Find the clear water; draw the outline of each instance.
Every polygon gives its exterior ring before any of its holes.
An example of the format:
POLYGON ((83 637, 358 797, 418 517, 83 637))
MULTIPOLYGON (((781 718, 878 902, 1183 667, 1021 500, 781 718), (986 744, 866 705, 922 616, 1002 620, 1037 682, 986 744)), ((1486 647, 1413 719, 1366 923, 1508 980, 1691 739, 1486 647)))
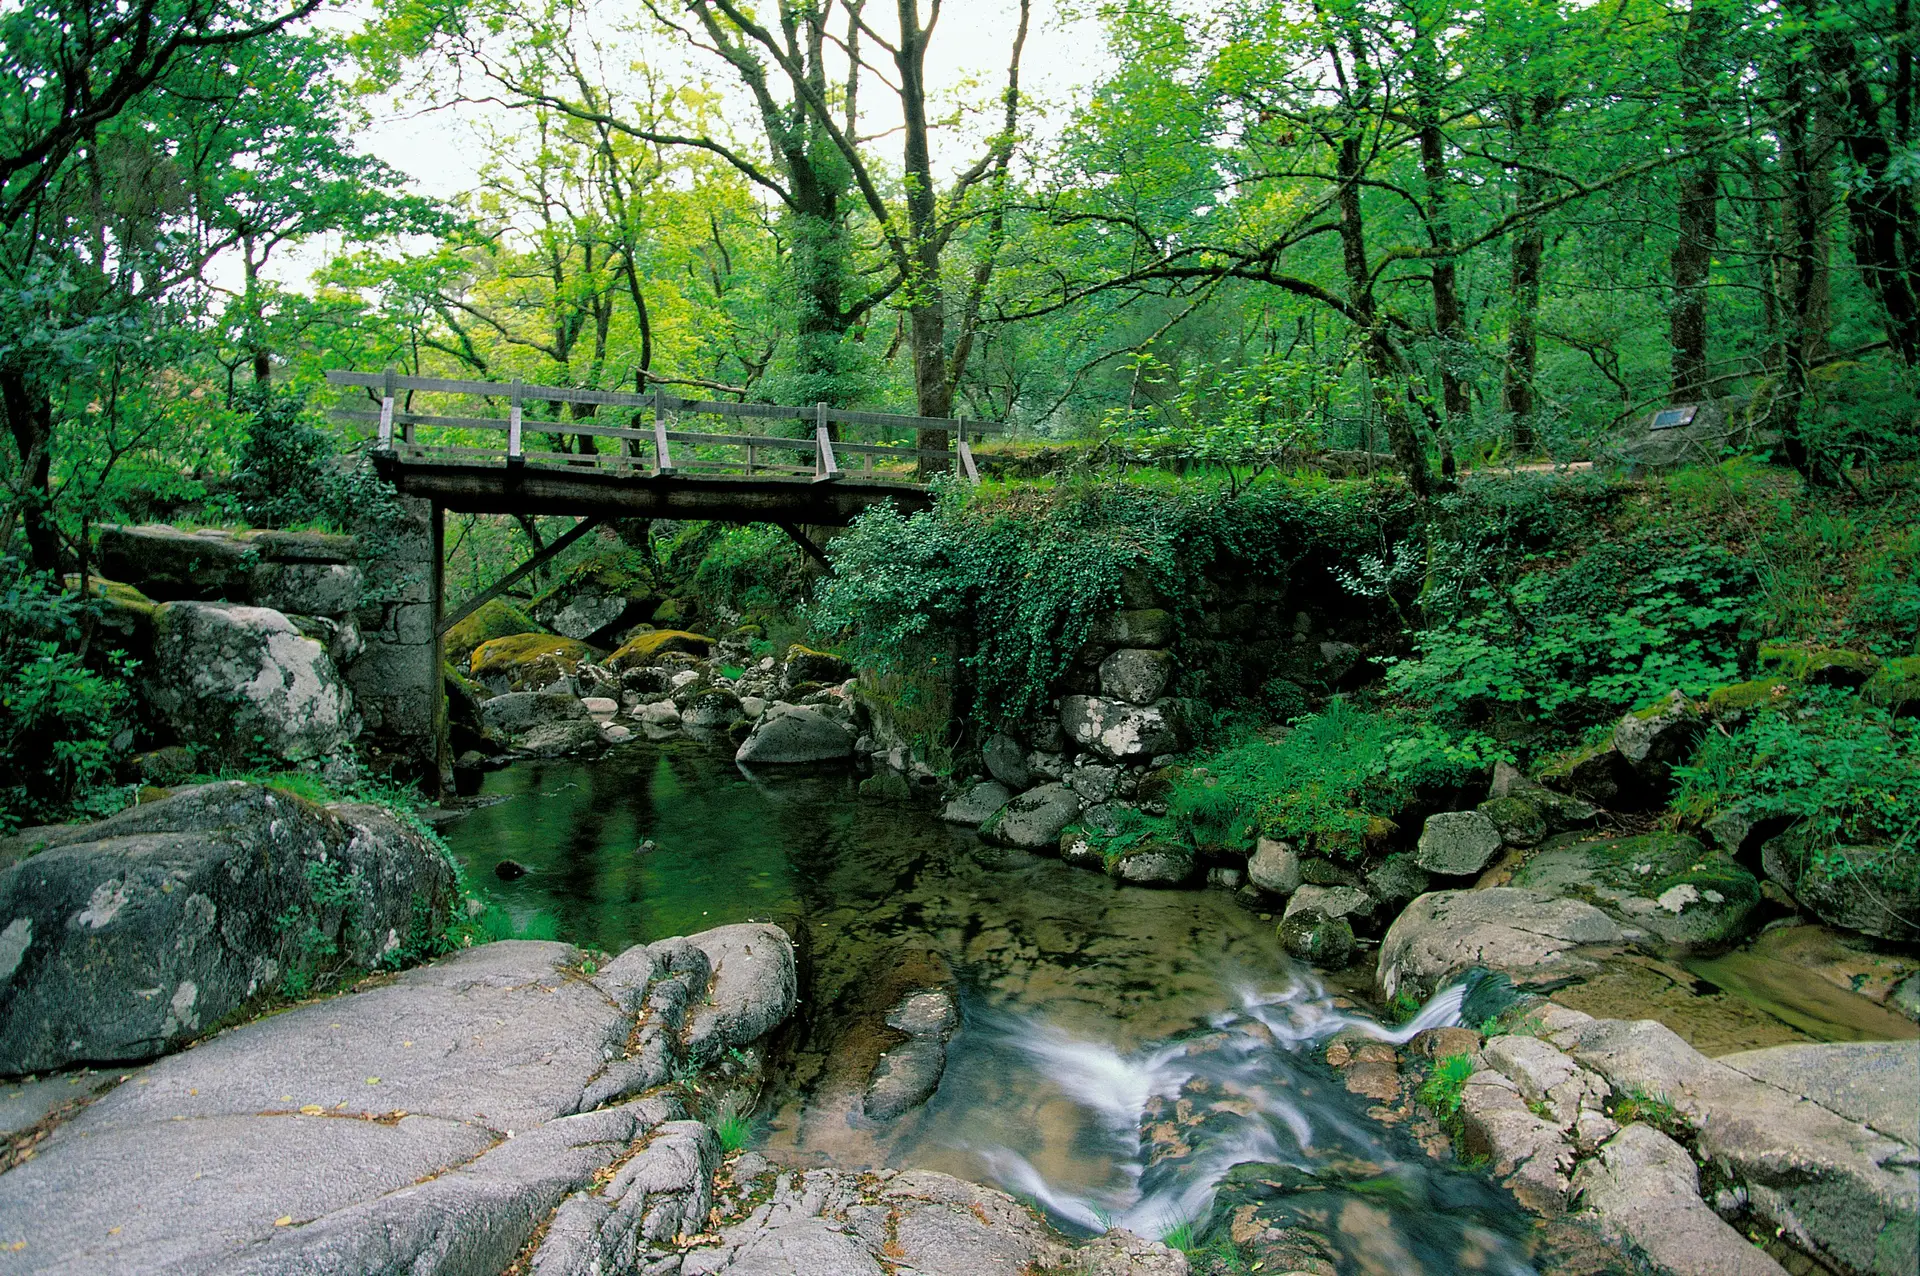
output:
POLYGON ((922 811, 859 801, 850 775, 744 774, 724 753, 681 741, 627 746, 591 762, 528 762, 489 776, 484 794, 497 800, 446 831, 474 884, 536 932, 606 950, 740 920, 777 920, 799 938, 806 975, 804 1021, 779 1085, 759 1113, 762 1143, 785 1159, 848 1167, 915 1166, 997 1183, 1041 1205, 1063 1229, 1086 1232, 1120 1224, 1149 1236, 1232 1212, 1240 1187, 1222 1181, 1235 1164, 1264 1163, 1294 1188, 1265 1192, 1264 1217, 1307 1225, 1333 1241, 1345 1270, 1359 1272, 1531 1272, 1532 1224, 1483 1177, 1437 1165, 1345 1091, 1317 1047, 1346 1027, 1395 1041, 1457 1017, 1459 995, 1444 993, 1413 1022, 1391 1032, 1337 1003, 1313 972, 1285 957, 1272 927, 1223 891, 1143 891, 1046 858, 992 848, 922 811), (882 1126, 860 1110, 867 1075, 891 1038, 879 1021, 903 992, 943 981, 956 990, 962 1018, 939 1089, 924 1107, 882 1126), (527 867, 526 877, 502 882, 493 869, 505 857, 527 867))

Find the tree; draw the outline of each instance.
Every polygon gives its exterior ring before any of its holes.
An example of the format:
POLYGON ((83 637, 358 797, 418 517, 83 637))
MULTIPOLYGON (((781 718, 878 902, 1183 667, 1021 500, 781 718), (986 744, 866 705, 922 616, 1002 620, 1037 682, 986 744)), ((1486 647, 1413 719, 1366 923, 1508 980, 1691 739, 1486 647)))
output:
POLYGON ((144 0, 112 5, 85 0, 40 0, 0 14, 0 212, 0 353, 0 408, 15 450, 8 529, 17 517, 37 569, 57 571, 62 557, 51 492, 60 386, 67 378, 104 363, 103 355, 154 332, 141 313, 197 273, 227 243, 187 232, 189 166, 222 157, 169 153, 168 146, 186 140, 164 130, 168 85, 195 76, 213 93, 235 98, 243 87, 228 81, 224 90, 207 78, 235 51, 273 35, 313 11, 319 0, 276 6, 245 0, 144 0))

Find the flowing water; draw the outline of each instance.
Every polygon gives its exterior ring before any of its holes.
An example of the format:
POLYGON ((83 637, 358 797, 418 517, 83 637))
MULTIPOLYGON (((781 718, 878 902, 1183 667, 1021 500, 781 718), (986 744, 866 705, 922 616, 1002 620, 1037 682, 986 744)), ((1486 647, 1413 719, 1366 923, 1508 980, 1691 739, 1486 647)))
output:
POLYGON ((1142 891, 1047 858, 993 848, 921 811, 859 801, 849 775, 747 775, 719 751, 679 741, 626 746, 592 762, 526 762, 489 776, 483 793, 495 801, 446 830, 473 883, 530 931, 617 953, 627 945, 742 920, 777 920, 798 937, 806 978, 803 1030, 758 1118, 760 1143, 783 1159, 852 1168, 887 1166, 933 1169, 1000 1185, 1038 1204, 1064 1229, 1091 1233, 1116 1224, 1156 1237, 1257 1202, 1264 1219, 1307 1226, 1331 1241, 1346 1272, 1528 1272, 1534 1227, 1483 1177, 1438 1165, 1346 1091, 1319 1048, 1344 1028, 1395 1042, 1458 1018, 1459 991, 1443 992, 1410 1023, 1390 1030, 1366 1017, 1278 948, 1273 926, 1223 891, 1142 891), (940 1086, 925 1106, 884 1125, 865 1118, 861 1097, 874 1062, 895 1039, 880 1021, 904 993, 932 985, 952 988, 962 1015, 940 1086), (529 870, 515 881, 499 880, 494 865, 509 857, 529 870))

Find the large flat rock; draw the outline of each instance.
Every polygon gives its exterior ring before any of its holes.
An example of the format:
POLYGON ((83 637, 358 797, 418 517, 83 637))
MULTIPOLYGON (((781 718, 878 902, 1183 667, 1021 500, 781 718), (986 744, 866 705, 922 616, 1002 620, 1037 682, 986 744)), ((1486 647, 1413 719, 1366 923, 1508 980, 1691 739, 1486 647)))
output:
POLYGON ((1421 998, 1430 995, 1449 978, 1477 965, 1508 974, 1517 983, 1542 982, 1597 973, 1601 963, 1581 950, 1593 946, 1607 947, 1624 944, 1629 937, 1615 921, 1590 904, 1537 891, 1503 887, 1469 891, 1437 891, 1417 897, 1394 922, 1380 945, 1377 977, 1383 997, 1391 999, 1403 986, 1421 998))
POLYGON ((1892 1042, 1817 1043, 1788 1045, 1721 1056, 1720 1063, 1781 1090, 1809 1100, 1911 1146, 1920 1147, 1920 1039, 1892 1042))
MULTIPOLYGON (((248 1024, 142 1069, 53 1130, 29 1160, 0 1177, 0 1272, 498 1272, 558 1202, 678 1110, 664 1095, 626 1101, 688 1055, 685 989, 657 996, 677 967, 663 948, 630 950, 590 976, 573 948, 557 943, 507 942, 471 949, 378 986, 248 1024), (655 1035, 644 1077, 608 1086, 607 1075, 638 1066, 627 1057, 630 1035, 643 1042, 655 1035)), ((736 927, 676 944, 675 954, 708 941, 719 967, 746 965, 708 989, 702 960, 700 1032, 704 1051, 745 1044, 792 1009, 791 952, 773 927, 736 927)))
POLYGON ((1662 1272, 1675 1276, 1786 1276, 1785 1269, 1720 1218, 1698 1196, 1696 1167, 1684 1148, 1649 1126, 1634 1124, 1623 1129, 1600 1150, 1599 1156, 1582 1167, 1576 1182, 1587 1214, 1607 1236, 1632 1243, 1662 1272))
POLYGON ((1663 1097, 1698 1134, 1698 1151, 1748 1186, 1753 1209, 1805 1247, 1849 1270, 1884 1276, 1910 1276, 1920 1264, 1920 1174, 1914 1148, 1806 1098, 1702 1055, 1658 1021, 1590 1020, 1551 1034, 1554 1042, 1584 1066, 1604 1077, 1616 1089, 1663 1097))

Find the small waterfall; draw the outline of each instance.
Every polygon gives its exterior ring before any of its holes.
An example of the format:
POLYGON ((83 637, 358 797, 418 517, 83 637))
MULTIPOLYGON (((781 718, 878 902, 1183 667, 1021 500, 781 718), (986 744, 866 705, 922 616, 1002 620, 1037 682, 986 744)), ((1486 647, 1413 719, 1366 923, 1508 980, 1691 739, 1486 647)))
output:
MULTIPOLYGON (((1158 1239, 1184 1224, 1198 1234, 1212 1217, 1217 1193, 1234 1167, 1248 1163, 1285 1168, 1301 1183, 1325 1183, 1329 1192, 1368 1178, 1372 1200, 1427 1201, 1429 1206, 1392 1211, 1406 1253, 1426 1251, 1436 1260, 1420 1270, 1453 1271, 1445 1255, 1466 1241, 1484 1247, 1489 1231, 1469 1217, 1437 1207, 1432 1177, 1449 1173, 1396 1141, 1319 1063, 1316 1048, 1347 1029, 1398 1046, 1428 1028, 1459 1024, 1466 988, 1457 984, 1440 991, 1407 1023, 1393 1028, 1335 1006, 1327 990, 1307 972, 1297 971, 1283 990, 1238 989, 1237 1006, 1189 1032, 1126 1054, 1100 1041, 1071 1035, 1034 1016, 1000 1015, 980 1025, 998 1037, 994 1049, 1022 1058, 1035 1084, 1068 1099, 1081 1113, 1069 1159, 1056 1148, 1029 1148, 1030 1156, 1005 1145, 974 1148, 1001 1186, 1040 1205, 1062 1226, 1096 1233, 1115 1226, 1158 1239), (1098 1182, 1042 1173, 1033 1161, 1038 1158, 1109 1168, 1098 1182)), ((1491 1271, 1530 1273, 1519 1244, 1503 1244, 1491 1271)), ((1490 1213, 1509 1214, 1487 1189, 1490 1213)), ((1324 1204, 1328 1191, 1305 1194, 1324 1204)))

